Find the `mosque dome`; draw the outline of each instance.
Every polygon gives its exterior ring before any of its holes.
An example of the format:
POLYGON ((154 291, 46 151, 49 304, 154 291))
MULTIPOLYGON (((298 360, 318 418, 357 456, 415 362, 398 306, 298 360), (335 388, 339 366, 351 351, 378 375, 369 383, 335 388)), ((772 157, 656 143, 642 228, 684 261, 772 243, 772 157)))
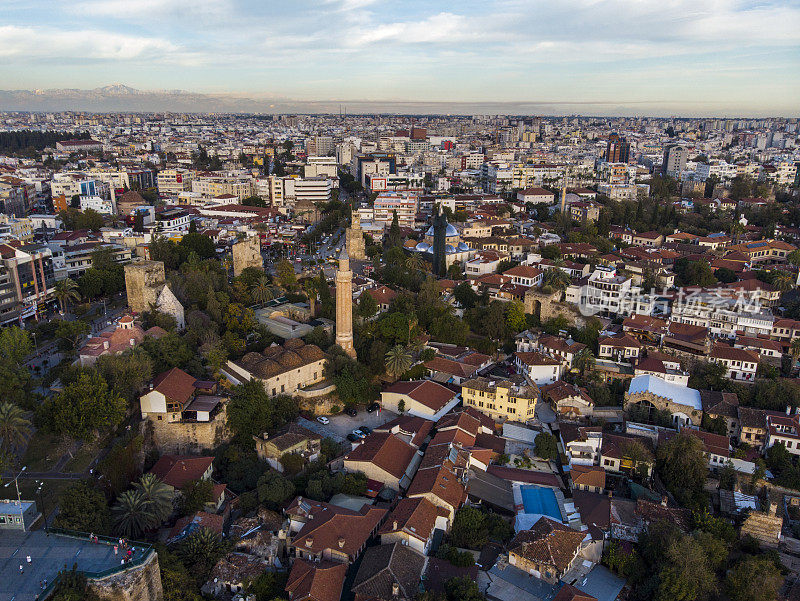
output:
POLYGON ((445 247, 445 252, 449 254, 455 253, 456 251, 455 247, 453 245, 449 244, 448 243, 445 247))
POLYGON ((470 248, 465 242, 461 241, 462 242, 459 242, 457 247, 458 251, 466 251, 470 250, 470 248))
MULTIPOLYGON (((446 228, 445 237, 459 236, 459 232, 453 225, 448 223, 446 228)), ((434 230, 433 226, 430 226, 425 235, 428 236, 434 236, 434 230)))
POLYGON ((430 249, 430 245, 428 243, 424 242, 420 242, 415 246, 415 250, 418 252, 426 252, 430 249))

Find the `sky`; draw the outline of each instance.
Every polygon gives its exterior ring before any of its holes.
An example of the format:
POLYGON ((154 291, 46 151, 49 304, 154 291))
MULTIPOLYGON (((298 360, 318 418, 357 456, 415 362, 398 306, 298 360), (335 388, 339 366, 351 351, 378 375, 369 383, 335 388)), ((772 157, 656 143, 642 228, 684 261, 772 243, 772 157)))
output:
POLYGON ((456 2, 429 0, 69 0, 0 0, 0 89, 94 88, 119 83, 143 90, 180 89, 194 92, 307 101, 401 101, 453 103, 526 102, 585 106, 588 115, 594 106, 621 107, 632 113, 759 115, 800 116, 800 3, 721 0, 461 0, 456 2))

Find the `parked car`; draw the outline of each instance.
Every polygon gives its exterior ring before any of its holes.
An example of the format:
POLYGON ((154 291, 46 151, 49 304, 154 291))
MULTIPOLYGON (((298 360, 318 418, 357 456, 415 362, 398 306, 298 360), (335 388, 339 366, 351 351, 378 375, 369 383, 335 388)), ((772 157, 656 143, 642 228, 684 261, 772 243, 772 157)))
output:
POLYGON ((347 407, 344 412, 348 415, 353 416, 353 417, 357 415, 357 409, 353 407, 347 407))
POLYGON ((357 429, 352 431, 352 434, 356 436, 360 439, 362 439, 366 438, 366 434, 364 434, 361 430, 357 429))
POLYGON ((330 421, 327 417, 323 416, 319 416, 316 418, 318 422, 324 425, 328 425, 330 422, 330 421))
POLYGON ((359 429, 360 431, 365 434, 368 435, 372 433, 372 429, 369 427, 365 425, 363 425, 359 427, 359 429))
POLYGON ((361 439, 353 434, 354 433, 351 433, 346 436, 347 440, 351 442, 357 442, 361 439))
POLYGON ((372 402, 367 408, 367 412, 371 413, 379 409, 381 405, 377 402, 372 402))

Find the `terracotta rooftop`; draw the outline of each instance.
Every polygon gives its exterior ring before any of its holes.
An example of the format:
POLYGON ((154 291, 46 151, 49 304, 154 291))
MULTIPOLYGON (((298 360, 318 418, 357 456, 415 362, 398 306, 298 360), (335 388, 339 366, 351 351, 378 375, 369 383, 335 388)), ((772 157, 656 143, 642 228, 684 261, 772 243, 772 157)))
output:
POLYGON ((285 590, 289 595, 290 601, 339 601, 341 596, 348 565, 324 560, 314 563, 301 559, 296 559, 294 563, 285 586, 285 590))
POLYGON ((188 482, 200 479, 212 464, 214 459, 213 457, 202 457, 171 455, 164 455, 157 462, 149 472, 153 474, 166 484, 176 489, 180 489, 188 482))

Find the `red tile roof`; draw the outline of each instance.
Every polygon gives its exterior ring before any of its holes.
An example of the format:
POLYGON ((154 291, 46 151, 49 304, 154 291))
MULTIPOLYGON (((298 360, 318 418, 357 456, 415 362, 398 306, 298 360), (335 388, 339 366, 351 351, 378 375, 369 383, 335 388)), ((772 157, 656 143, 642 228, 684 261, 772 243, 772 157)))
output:
POLYGON ((200 457, 173 455, 163 455, 149 472, 153 474, 165 483, 174 488, 179 489, 188 482, 201 479, 213 462, 214 457, 200 457))
POLYGON ((341 596, 348 565, 343 563, 337 563, 325 560, 313 563, 302 559, 296 559, 288 578, 285 589, 292 601, 339 601, 341 596))

